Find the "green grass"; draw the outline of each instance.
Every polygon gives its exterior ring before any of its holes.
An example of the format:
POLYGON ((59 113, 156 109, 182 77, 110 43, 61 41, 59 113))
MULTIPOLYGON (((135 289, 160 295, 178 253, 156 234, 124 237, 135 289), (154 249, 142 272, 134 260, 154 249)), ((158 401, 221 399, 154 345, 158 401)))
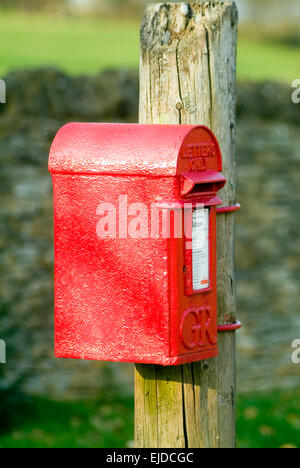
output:
POLYGON ((0 448, 108 448, 131 447, 133 437, 133 402, 131 398, 125 398, 119 395, 111 394, 100 401, 90 400, 79 402, 58 402, 35 398, 15 409, 12 415, 11 428, 0 436, 0 448))
POLYGON ((295 79, 300 78, 300 49, 292 46, 285 45, 267 40, 257 40, 241 37, 239 41, 238 56, 238 78, 242 80, 260 81, 261 80, 272 80, 286 82, 290 85, 295 79))
MULTIPOLYGON (((72 74, 92 74, 107 68, 122 67, 137 68, 139 57, 139 23, 133 20, 123 19, 100 19, 53 16, 32 15, 13 11, 7 12, 0 11, 0 29, 1 33, 0 50, 0 76, 4 76, 9 70, 53 65, 72 74)), ((238 64, 238 79, 259 80, 266 79, 290 82, 300 77, 300 49, 264 39, 247 38, 241 34, 239 43, 238 64)))
MULTIPOLYGON (((133 401, 131 397, 126 398, 120 395, 115 391, 109 391, 104 394, 101 400, 88 400, 80 402, 57 402, 36 398, 21 406, 13 412, 11 428, 6 430, 0 437, 0 448, 114 448, 133 447, 133 401)), ((300 391, 283 394, 279 393, 250 395, 239 398, 237 427, 238 439, 238 447, 243 448, 300 448, 300 391)))
POLYGON ((37 67, 44 65, 53 65, 73 74, 91 74, 103 69, 113 67, 136 67, 138 63, 139 49, 139 26, 137 22, 124 20, 96 19, 98 20, 67 17, 55 17, 12 12, 0 13, 0 29, 1 33, 0 50, 0 72, 2 76, 12 69, 17 69, 37 67))
POLYGON ((255 395, 239 398, 237 426, 238 444, 239 448, 300 448, 300 391, 292 393, 278 393, 255 395))

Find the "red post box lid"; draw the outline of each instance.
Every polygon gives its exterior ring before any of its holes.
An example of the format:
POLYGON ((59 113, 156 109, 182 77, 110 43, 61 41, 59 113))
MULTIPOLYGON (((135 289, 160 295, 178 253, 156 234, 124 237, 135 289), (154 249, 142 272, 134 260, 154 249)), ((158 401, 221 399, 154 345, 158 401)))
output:
POLYGON ((207 170, 217 172, 222 171, 222 161, 220 149, 216 138, 210 129, 203 126, 175 125, 106 124, 88 123, 70 123, 63 127, 56 136, 50 151, 49 168, 50 172, 62 174, 107 174, 151 176, 162 177, 175 176, 179 173, 197 170, 207 170), (198 166, 191 169, 190 164, 198 161, 198 166), (202 160, 206 160, 205 168, 200 165, 202 160))

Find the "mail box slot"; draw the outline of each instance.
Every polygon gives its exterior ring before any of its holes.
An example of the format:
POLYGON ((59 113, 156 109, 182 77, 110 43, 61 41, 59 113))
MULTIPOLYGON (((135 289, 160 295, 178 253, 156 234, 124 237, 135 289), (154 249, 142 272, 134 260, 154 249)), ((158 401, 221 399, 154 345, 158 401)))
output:
POLYGON ((53 180, 54 196, 55 248, 55 352, 57 357, 65 358, 176 365, 207 359, 217 355, 217 292, 216 207, 223 203, 217 193, 225 186, 226 180, 221 174, 222 160, 219 145, 214 135, 208 128, 200 126, 187 126, 96 124, 71 123, 62 128, 56 136, 51 149, 49 167, 53 180))

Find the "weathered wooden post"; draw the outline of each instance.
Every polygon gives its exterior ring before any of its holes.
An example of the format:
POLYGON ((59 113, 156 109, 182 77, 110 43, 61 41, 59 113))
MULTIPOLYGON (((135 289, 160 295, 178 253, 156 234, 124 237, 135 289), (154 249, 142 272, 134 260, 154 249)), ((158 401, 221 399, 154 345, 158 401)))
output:
MULTIPOLYGON (((141 30, 140 103, 140 123, 157 124, 205 124, 212 129, 221 143, 224 165, 224 174, 229 180, 221 196, 225 205, 235 205, 235 151, 236 53, 238 14, 234 2, 213 2, 195 3, 156 4, 148 7, 141 30)), ((208 361, 173 368, 147 365, 137 365, 135 375, 135 439, 137 448, 233 448, 235 443, 235 332, 219 334, 219 357, 208 361)), ((218 283, 219 325, 234 323, 236 319, 234 265, 234 214, 218 214, 218 283)))

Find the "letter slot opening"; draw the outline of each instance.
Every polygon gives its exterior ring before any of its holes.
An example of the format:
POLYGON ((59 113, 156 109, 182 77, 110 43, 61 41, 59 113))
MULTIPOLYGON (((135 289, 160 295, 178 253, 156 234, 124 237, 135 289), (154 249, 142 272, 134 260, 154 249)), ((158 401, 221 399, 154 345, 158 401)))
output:
POLYGON ((188 173, 182 174, 181 187, 181 196, 190 196, 198 194, 202 195, 211 194, 215 194, 224 187, 226 183, 226 179, 221 175, 213 171, 206 171, 208 172, 200 173, 196 172, 192 173, 188 173))

